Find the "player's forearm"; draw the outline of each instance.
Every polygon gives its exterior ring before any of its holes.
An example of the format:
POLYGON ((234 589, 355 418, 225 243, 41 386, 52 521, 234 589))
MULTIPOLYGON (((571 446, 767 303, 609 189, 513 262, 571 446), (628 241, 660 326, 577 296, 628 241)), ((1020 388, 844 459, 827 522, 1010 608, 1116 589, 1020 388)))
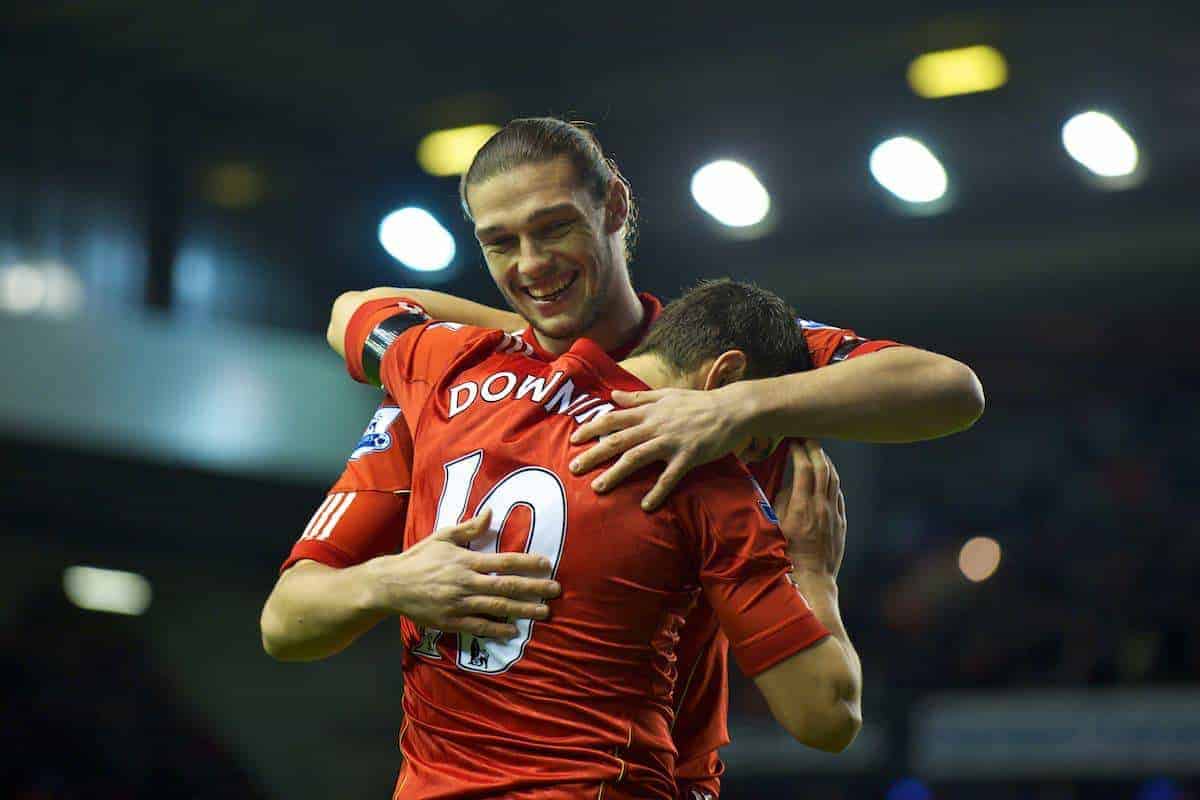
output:
POLYGON ((327 342, 334 351, 343 356, 345 331, 355 311, 364 303, 374 300, 392 297, 406 297, 422 305, 434 319, 487 328, 495 328, 511 331, 524 326, 525 322, 519 315, 436 291, 388 287, 379 287, 373 289, 343 293, 334 301, 327 330, 327 342))
POLYGON ((387 615, 375 607, 369 581, 363 565, 339 569, 306 560, 297 564, 282 575, 264 606, 260 623, 264 650, 274 658, 286 661, 306 661, 324 658, 339 652, 387 615))
POLYGON ((825 683, 826 701, 817 705, 817 713, 824 716, 823 724, 813 726, 815 740, 806 743, 824 750, 841 751, 852 741, 862 724, 861 700, 863 680, 861 662, 841 618, 836 580, 827 574, 800 568, 792 572, 792 580, 808 603, 814 614, 830 632, 830 636, 839 651, 835 667, 827 672, 828 679, 825 683))
POLYGON ((893 347, 827 367, 774 378, 737 383, 719 390, 739 393, 750 419, 748 426, 753 435, 765 437, 791 436, 809 438, 836 438, 869 442, 912 442, 949 435, 970 427, 984 411, 983 388, 971 368, 953 359, 912 347, 893 347))

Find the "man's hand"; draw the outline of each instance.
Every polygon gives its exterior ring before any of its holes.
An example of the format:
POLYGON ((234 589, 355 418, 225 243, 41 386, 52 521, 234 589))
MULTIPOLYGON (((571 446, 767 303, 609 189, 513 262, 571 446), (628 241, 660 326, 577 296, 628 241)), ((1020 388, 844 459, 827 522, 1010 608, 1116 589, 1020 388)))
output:
POLYGON ((774 448, 764 441, 755 442, 748 430, 747 405, 738 384, 710 391, 675 389, 631 392, 613 391, 612 402, 624 408, 601 416, 579 427, 570 438, 572 443, 579 444, 598 437, 606 437, 575 459, 570 466, 574 474, 583 474, 618 456, 618 461, 594 480, 591 487, 598 492, 607 492, 647 465, 658 462, 666 464, 654 487, 643 499, 642 508, 647 511, 658 509, 681 479, 692 469, 726 455, 752 448, 759 454, 774 448))
POLYGON ((468 549, 469 543, 487 533, 491 517, 490 510, 457 525, 440 529, 403 553, 376 558, 365 564, 373 586, 371 605, 377 610, 400 614, 420 625, 448 632, 463 632, 489 638, 508 639, 517 635, 517 628, 508 620, 520 618, 544 620, 550 613, 543 599, 557 597, 561 590, 558 583, 549 579, 550 563, 543 557, 526 553, 480 553, 468 549))
POLYGON ((795 570, 820 574, 836 579, 844 554, 847 525, 844 498, 841 491, 839 476, 832 462, 816 442, 809 440, 802 443, 792 442, 782 487, 775 498, 774 507, 782 529, 789 542, 789 551, 795 570))

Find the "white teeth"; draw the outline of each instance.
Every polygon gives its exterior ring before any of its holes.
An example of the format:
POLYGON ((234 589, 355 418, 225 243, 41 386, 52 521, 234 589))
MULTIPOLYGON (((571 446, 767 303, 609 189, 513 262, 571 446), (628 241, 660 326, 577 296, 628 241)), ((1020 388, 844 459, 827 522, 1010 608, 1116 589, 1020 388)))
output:
POLYGON ((567 276, 554 284, 540 288, 536 291, 528 286, 525 290, 529 295, 535 299, 541 300, 552 296, 560 292, 569 286, 573 280, 575 276, 567 276))

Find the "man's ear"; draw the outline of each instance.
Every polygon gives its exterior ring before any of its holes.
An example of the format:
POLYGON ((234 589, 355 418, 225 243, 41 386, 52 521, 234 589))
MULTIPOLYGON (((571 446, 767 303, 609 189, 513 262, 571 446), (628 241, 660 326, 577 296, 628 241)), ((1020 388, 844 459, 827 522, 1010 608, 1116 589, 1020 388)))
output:
POLYGON ((730 350, 721 354, 712 364, 707 373, 703 387, 706 391, 715 389, 742 379, 745 375, 747 364, 747 358, 744 352, 739 350, 730 350))
POLYGON ((629 213, 630 198, 628 185, 621 178, 614 176, 610 183, 605 205, 605 232, 609 235, 620 230, 626 223, 629 213))

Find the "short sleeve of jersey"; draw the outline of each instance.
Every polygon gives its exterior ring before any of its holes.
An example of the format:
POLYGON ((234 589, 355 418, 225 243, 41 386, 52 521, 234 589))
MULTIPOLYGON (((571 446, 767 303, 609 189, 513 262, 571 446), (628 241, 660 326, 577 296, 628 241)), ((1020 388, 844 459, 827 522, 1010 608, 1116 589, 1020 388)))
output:
POLYGON ((790 580, 791 563, 786 554, 786 542, 768 502, 749 473, 731 457, 699 470, 699 481, 682 493, 680 513, 686 528, 695 536, 701 584, 731 645, 735 659, 746 675, 753 677, 827 636, 829 632, 817 619, 790 580))
MULTIPOLYGON (((809 358, 812 368, 824 367, 891 347, 902 346, 899 342, 888 340, 874 340, 861 337, 855 331, 806 320, 799 320, 809 351, 809 358)), ((749 465, 750 471, 769 498, 774 498, 782 486, 783 477, 788 457, 787 441, 781 443, 767 459, 749 465)))
POLYGON ((389 396, 379 406, 351 454, 342 473, 312 517, 282 566, 281 572, 304 558, 339 568, 351 566, 381 555, 393 553, 400 549, 411 486, 412 439, 399 407, 389 396))
POLYGON ((812 367, 817 368, 822 367, 890 347, 900 346, 899 342, 888 340, 874 340, 863 338, 852 330, 830 326, 808 320, 799 321, 808 348, 812 367))

